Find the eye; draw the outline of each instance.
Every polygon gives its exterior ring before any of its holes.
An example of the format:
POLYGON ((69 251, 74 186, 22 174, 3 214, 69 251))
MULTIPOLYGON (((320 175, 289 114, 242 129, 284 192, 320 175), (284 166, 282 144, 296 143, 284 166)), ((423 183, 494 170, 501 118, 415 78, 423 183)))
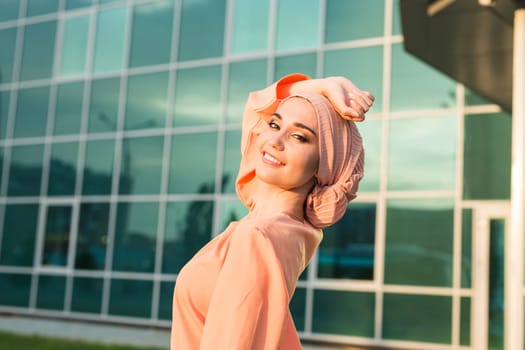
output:
POLYGON ((302 143, 305 143, 309 141, 307 137, 306 137, 301 134, 292 134, 292 138, 293 137, 297 140, 302 143))
POLYGON ((268 126, 271 128, 269 129, 280 130, 280 128, 279 124, 276 123, 275 120, 271 120, 268 124, 268 126))

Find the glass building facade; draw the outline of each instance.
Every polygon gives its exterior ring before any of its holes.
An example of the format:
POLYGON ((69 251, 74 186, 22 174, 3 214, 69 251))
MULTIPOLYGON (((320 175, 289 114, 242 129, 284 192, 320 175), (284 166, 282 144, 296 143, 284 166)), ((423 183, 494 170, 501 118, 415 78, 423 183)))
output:
POLYGON ((502 256, 510 193, 511 118, 509 114, 404 52, 397 0, 1 0, 0 13, 0 311, 20 314, 169 327, 173 284, 181 267, 200 247, 247 211, 235 197, 234 182, 239 161, 240 123, 247 92, 259 89, 289 73, 300 72, 315 77, 344 75, 377 97, 366 121, 359 124, 366 148, 366 167, 358 198, 350 204, 344 219, 326 231, 318 253, 301 278, 290 305, 301 339, 349 344, 432 349, 473 348, 479 310, 487 310, 486 326, 492 350, 502 348, 503 274, 502 256), (486 232, 491 249, 484 253, 478 232, 486 232), (478 283, 478 277, 488 276, 488 285, 478 283), (482 268, 475 267, 474 259, 483 260, 482 268))

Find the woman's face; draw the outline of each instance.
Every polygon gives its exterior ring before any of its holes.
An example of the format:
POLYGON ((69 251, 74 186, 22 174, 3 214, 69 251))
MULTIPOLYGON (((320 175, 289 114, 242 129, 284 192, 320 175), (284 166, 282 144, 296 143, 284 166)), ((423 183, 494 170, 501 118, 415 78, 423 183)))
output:
POLYGON ((267 122, 259 135, 259 156, 256 166, 256 176, 263 181, 286 190, 296 189, 304 187, 310 190, 318 168, 319 159, 318 140, 318 123, 314 108, 306 99, 298 97, 293 97, 283 102, 267 122))

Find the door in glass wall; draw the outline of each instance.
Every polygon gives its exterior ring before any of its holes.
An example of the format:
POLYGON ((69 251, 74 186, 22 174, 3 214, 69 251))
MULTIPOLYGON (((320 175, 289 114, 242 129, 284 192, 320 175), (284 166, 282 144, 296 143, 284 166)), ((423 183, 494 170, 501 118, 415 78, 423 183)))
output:
POLYGON ((504 308, 504 260, 505 233, 508 228, 510 212, 507 205, 496 205, 474 208, 472 221, 473 229, 473 297, 471 337, 474 350, 504 350, 504 312, 513 312, 504 308))

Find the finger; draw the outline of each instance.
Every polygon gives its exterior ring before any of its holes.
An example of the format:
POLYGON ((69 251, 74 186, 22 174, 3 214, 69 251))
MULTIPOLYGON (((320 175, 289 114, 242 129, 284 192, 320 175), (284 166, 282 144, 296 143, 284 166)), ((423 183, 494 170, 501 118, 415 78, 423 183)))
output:
POLYGON ((365 113, 370 109, 370 105, 368 100, 361 94, 348 93, 349 100, 350 104, 351 107, 356 108, 357 108, 359 113, 365 113), (353 102, 354 104, 351 103, 353 102))

